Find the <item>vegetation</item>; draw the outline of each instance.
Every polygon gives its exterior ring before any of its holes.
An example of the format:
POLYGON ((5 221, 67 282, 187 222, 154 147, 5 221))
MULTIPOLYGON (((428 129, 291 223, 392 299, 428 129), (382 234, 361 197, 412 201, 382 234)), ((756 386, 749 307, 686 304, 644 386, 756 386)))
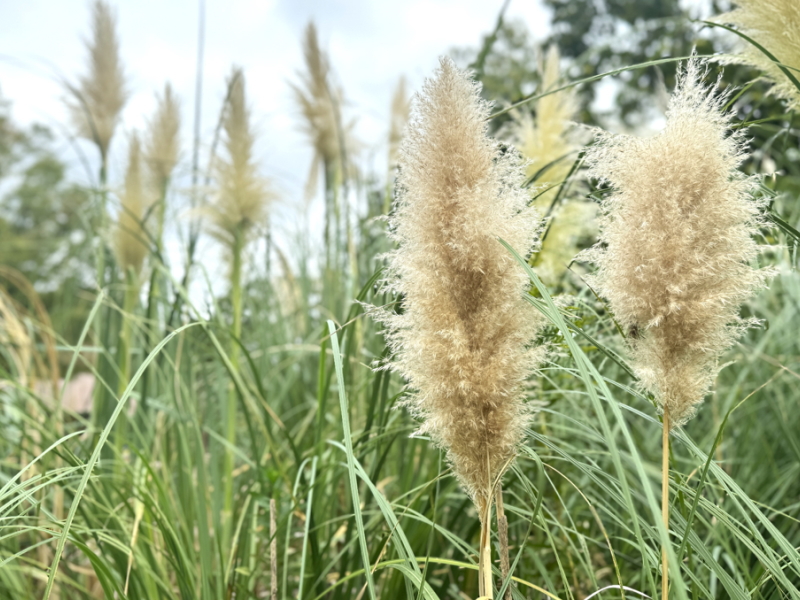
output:
POLYGON ((677 3, 606 2, 546 1, 554 10, 554 38, 536 50, 522 27, 501 17, 477 48, 454 51, 455 64, 472 65, 481 93, 445 58, 436 81, 428 83, 405 139, 401 132, 410 112, 404 83, 399 83, 387 122, 388 172, 364 173, 329 58, 310 24, 302 41, 306 66, 293 90, 314 155, 307 194, 322 180, 324 238, 313 244, 271 237, 269 167, 256 163, 244 72, 233 68, 206 164, 179 147, 180 101, 167 85, 146 131, 122 140, 115 128, 129 91, 111 8, 94 1, 87 73, 67 90, 75 134, 94 146, 92 187, 73 185, 46 129, 19 130, 3 105, 0 126, 0 598, 86 600, 99 598, 185 600, 399 598, 548 598, 565 600, 594 598, 753 599, 800 598, 800 443, 797 245, 800 241, 800 138, 795 117, 797 46, 775 37, 780 26, 757 27, 758 3, 730 18, 746 35, 691 21, 677 3), (719 267, 700 279, 688 263, 670 264, 689 286, 728 285, 730 303, 691 297, 689 316, 664 334, 656 314, 625 305, 632 295, 681 294, 659 280, 639 289, 608 267, 621 241, 643 251, 653 248, 594 221, 597 208, 623 199, 643 214, 665 200, 651 173, 666 173, 706 210, 669 216, 670 242, 706 246, 719 267), (757 48, 743 61, 718 62, 679 87, 666 131, 651 139, 582 134, 578 123, 635 127, 649 122, 661 82, 671 91, 693 43, 701 56, 717 48, 757 48), (698 376, 682 408, 702 404, 686 424, 661 422, 660 409, 676 400, 652 379, 659 352, 637 357, 638 339, 668 344, 673 358, 698 376), (196 237, 207 233, 223 246, 228 262, 229 288, 209 306, 198 306, 189 287, 203 284, 196 237), (496 432, 470 422, 471 389, 481 389, 480 408, 503 406, 496 432), (616 114, 598 110, 592 100, 598 81, 615 81, 616 114), (95 381, 88 413, 65 402, 83 375, 95 381), (616 26, 638 32, 635 45, 615 54, 604 36, 616 26), (166 240, 185 239, 185 263, 178 278, 163 249, 166 240), (437 227, 478 224, 443 240, 451 263, 437 257, 437 227), (599 237, 600 286, 579 251, 599 237), (125 181, 109 182, 108 157, 129 156, 125 181), (178 202, 190 207, 181 238, 169 216, 178 202), (266 269, 252 261, 254 241, 269 239, 266 269), (444 340, 453 322, 475 328, 448 346, 444 340), (501 363, 492 371, 478 355, 494 345, 501 363), (476 445, 495 453, 484 469, 471 453, 476 445), (768 286, 749 296, 763 268, 774 274, 768 286), (519 210, 528 200, 544 221, 540 227, 519 210), (758 320, 734 343, 731 326, 758 320), (662 548, 668 558, 669 588, 662 589, 662 548), (734 205, 739 217, 720 222, 722 208, 734 205), (488 118, 476 94, 497 102, 488 118), (504 206, 507 214, 481 204, 487 196, 504 206), (410 403, 429 421, 424 427, 406 408, 410 403), (669 452, 662 457, 662 433, 671 430, 669 452), (502 496, 484 481, 502 476, 502 496), (526 174, 512 143, 532 162, 526 174), (730 245, 738 253, 731 263, 719 258, 730 245), (181 168, 195 185, 176 185, 181 168), (711 131, 685 152, 691 136, 711 131), (494 502, 496 526, 486 524, 494 502))

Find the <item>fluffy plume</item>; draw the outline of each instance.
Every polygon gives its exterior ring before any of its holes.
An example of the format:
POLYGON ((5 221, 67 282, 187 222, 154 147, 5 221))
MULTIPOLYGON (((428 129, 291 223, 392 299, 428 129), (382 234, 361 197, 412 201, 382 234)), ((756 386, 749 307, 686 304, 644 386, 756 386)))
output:
POLYGON ((148 166, 150 178, 149 183, 154 192, 153 197, 158 204, 153 211, 156 222, 155 232, 156 238, 160 243, 163 236, 167 189, 171 175, 180 157, 180 106, 168 82, 164 89, 163 95, 157 95, 157 106, 155 114, 148 122, 148 135, 145 147, 145 160, 148 166))
MULTIPOLYGON (((513 119, 504 132, 506 137, 515 144, 529 162, 526 172, 528 178, 537 177, 530 189, 534 197, 533 203, 543 215, 550 217, 550 224, 540 250, 532 259, 534 268, 547 285, 556 285, 577 252, 579 241, 596 233, 596 206, 592 203, 570 200, 557 207, 553 205, 583 143, 573 122, 579 109, 579 103, 574 87, 540 98, 534 106, 535 115, 528 111, 512 113, 513 119)), ((539 65, 542 92, 552 90, 562 85, 559 65, 560 57, 557 46, 552 45, 539 65)))
POLYGON ((166 83, 163 94, 157 96, 157 107, 152 119, 148 121, 148 135, 145 148, 145 158, 151 173, 155 188, 161 195, 180 157, 180 127, 181 123, 180 106, 170 84, 166 83))
POLYGON ((390 218, 390 230, 399 247, 389 255, 388 289, 402 295, 402 314, 383 315, 389 342, 395 354, 395 367, 407 380, 411 395, 407 405, 423 422, 419 432, 429 434, 445 451, 457 477, 481 511, 491 500, 492 486, 511 461, 529 420, 521 386, 541 358, 541 351, 529 347, 542 320, 523 298, 529 282, 523 270, 497 240, 498 236, 524 254, 533 246, 537 228, 535 212, 527 207, 528 193, 520 187, 525 178, 521 162, 514 151, 501 155, 497 143, 486 136, 489 105, 480 99, 480 87, 444 57, 433 78, 427 81, 415 102, 409 127, 401 145, 397 208, 390 218))
POLYGON ((398 83, 392 98, 389 137, 389 167, 391 171, 397 166, 398 158, 398 151, 405 127, 409 119, 410 103, 406 88, 406 80, 402 76, 398 83))
POLYGON ((265 224, 268 218, 268 208, 273 196, 264 178, 259 175, 253 152, 255 137, 245 96, 245 82, 243 72, 238 68, 233 70, 228 82, 229 90, 228 103, 223 120, 224 142, 226 156, 217 162, 216 175, 218 190, 215 201, 208 207, 212 235, 229 248, 233 248, 239 235, 241 244, 245 244, 257 226, 265 224))
MULTIPOLYGON (((800 4, 795 0, 736 0, 737 8, 713 19, 718 22, 731 24, 766 49, 790 70, 794 77, 800 79, 800 4)), ((740 55, 722 58, 722 62, 749 64, 763 71, 766 78, 775 84, 772 93, 787 100, 794 109, 800 108, 800 92, 781 69, 756 47, 742 39, 743 48, 740 55)))
MULTIPOLYGON (((581 146, 573 127, 573 121, 579 109, 579 105, 574 87, 542 97, 535 104, 535 117, 529 112, 519 112, 514 114, 514 121, 509 132, 510 139, 529 162, 526 173, 529 179, 537 174, 536 182, 540 190, 556 186, 565 180, 577 155, 577 150, 581 146)), ((541 75, 541 89, 544 93, 562 85, 559 66, 560 56, 557 46, 551 46, 539 67, 541 75)), ((542 211, 546 211, 558 193, 558 188, 554 187, 539 194, 534 203, 542 211)))
POLYGON ((104 162, 108 154, 108 150, 121 112, 127 100, 127 92, 124 72, 119 54, 119 45, 115 25, 115 18, 109 5, 101 0, 96 0, 92 6, 92 38, 86 42, 88 53, 88 73, 80 78, 78 87, 70 90, 74 97, 70 105, 74 122, 81 136, 94 142, 98 147, 104 162))
POLYGON ((131 139, 129 147, 129 155, 124 188, 121 197, 121 206, 117 223, 117 231, 114 237, 114 247, 119 265, 126 273, 130 270, 139 275, 148 249, 146 243, 147 237, 142 227, 146 203, 142 179, 141 156, 141 149, 138 136, 134 134, 131 139))
POLYGON ((311 21, 306 28, 303 44, 306 72, 300 74, 302 86, 291 84, 304 121, 303 129, 311 142, 314 153, 306 191, 308 198, 314 195, 320 168, 338 170, 340 177, 348 177, 353 169, 348 157, 355 145, 351 137, 352 124, 345 126, 342 119, 341 108, 343 101, 342 92, 332 84, 332 77, 329 59, 320 47, 316 28, 311 21))
POLYGON ((23 386, 27 386, 35 347, 28 333, 28 328, 24 320, 24 316, 19 314, 16 309, 14 300, 8 296, 4 289, 0 288, 0 343, 4 350, 5 358, 11 363, 15 379, 23 386))
POLYGON ((669 103, 665 130, 650 139, 604 134, 586 156, 594 176, 610 183, 614 191, 605 201, 600 244, 588 254, 598 267, 595 286, 607 298, 618 321, 629 333, 633 367, 642 384, 669 413, 672 426, 688 420, 709 389, 719 369, 718 360, 746 325, 739 316, 739 307, 765 280, 766 272, 749 266, 759 251, 753 237, 759 224, 759 207, 752 199, 753 182, 736 169, 743 159, 744 143, 740 133, 728 134, 731 117, 720 110, 726 98, 717 96, 701 82, 703 74, 697 59, 692 59, 679 75, 678 85, 669 103))

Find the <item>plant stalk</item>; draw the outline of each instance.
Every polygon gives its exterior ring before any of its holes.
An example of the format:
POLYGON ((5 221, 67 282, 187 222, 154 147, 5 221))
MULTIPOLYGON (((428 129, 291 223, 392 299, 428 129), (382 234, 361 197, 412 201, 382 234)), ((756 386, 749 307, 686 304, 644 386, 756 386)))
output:
MULTIPOLYGON (((229 446, 226 450, 225 461, 224 509, 223 514, 225 535, 223 540, 227 543, 233 518, 233 505, 235 456, 232 449, 236 441, 237 391, 233 381, 230 382, 226 411, 226 440, 229 446)), ((241 277, 243 244, 243 238, 241 228, 237 227, 232 248, 231 293, 231 300, 233 317, 231 346, 230 351, 230 361, 234 372, 239 373, 239 340, 241 336, 242 302, 241 277)))
MULTIPOLYGON (((662 521, 667 534, 667 540, 669 537, 669 441, 670 421, 668 409, 665 407, 663 415, 662 434, 662 521)), ((668 600, 668 559, 667 548, 666 544, 662 548, 662 600, 668 600)))
MULTIPOLYGON (((504 506, 502 496, 502 485, 498 484, 496 495, 496 517, 498 529, 500 566, 503 583, 509 575, 510 567, 509 553, 508 532, 508 521, 504 511, 504 506)), ((505 588, 504 600, 512 600, 511 586, 510 585, 505 588)))
POLYGON ((487 498, 486 505, 481 520, 481 529, 479 555, 479 594, 480 598, 494 599, 494 591, 492 579, 491 544, 491 509, 492 507, 491 498, 487 498))

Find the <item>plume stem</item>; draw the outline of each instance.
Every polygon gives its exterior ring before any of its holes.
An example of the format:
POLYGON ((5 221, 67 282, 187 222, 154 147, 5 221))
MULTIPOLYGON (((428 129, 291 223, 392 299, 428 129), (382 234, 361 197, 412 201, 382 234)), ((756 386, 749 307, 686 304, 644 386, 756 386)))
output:
MULTIPOLYGON (((232 334, 230 353, 230 360, 232 368, 237 373, 239 369, 239 340, 241 336, 242 301, 241 278, 243 239, 241 228, 237 227, 234 236, 232 251, 231 290, 231 301, 233 317, 232 334)), ((226 455, 224 513, 227 518, 225 527, 228 535, 232 523, 233 505, 235 456, 233 450, 236 443, 236 411, 237 391, 235 385, 230 382, 227 406, 226 431, 226 440, 228 444, 226 455)))
POLYGON ((481 520, 481 528, 479 558, 479 595, 481 599, 487 598, 494 599, 494 592, 492 578, 491 543, 491 514, 492 510, 491 499, 486 501, 481 520))
MULTIPOLYGON (((667 534, 667 540, 669 537, 669 432, 671 427, 669 413, 668 409, 665 407, 663 412, 662 453, 662 521, 667 534)), ((666 542, 662 548, 662 600, 668 600, 668 560, 666 542)))
POLYGON ((274 498, 270 498, 270 585, 270 600, 277 600, 278 596, 278 575, 277 552, 277 531, 276 502, 274 498))
MULTIPOLYGON (((498 483, 496 494, 496 516, 498 531, 500 566, 503 583, 508 578, 510 567, 509 553, 508 530, 508 520, 504 511, 504 505, 502 497, 502 484, 498 483)), ((504 596, 505 600, 512 600, 511 586, 509 584, 506 588, 504 596)))

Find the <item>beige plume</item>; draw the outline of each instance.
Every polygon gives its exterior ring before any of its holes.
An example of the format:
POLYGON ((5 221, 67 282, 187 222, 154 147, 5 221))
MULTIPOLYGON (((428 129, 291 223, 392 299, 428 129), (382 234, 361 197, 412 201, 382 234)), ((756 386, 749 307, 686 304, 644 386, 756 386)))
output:
POLYGON ((731 116, 721 111, 724 99, 702 84, 700 63, 693 58, 680 74, 678 85, 670 101, 665 130, 651 139, 605 134, 586 156, 594 176, 609 182, 614 191, 605 201, 600 244, 588 254, 598 266, 596 289, 609 300, 611 310, 629 334, 634 369, 643 386, 654 395, 661 407, 668 412, 673 427, 688 420, 711 386, 719 368, 719 358, 739 334, 743 325, 738 308, 765 280, 766 272, 750 266, 759 251, 754 239, 759 223, 759 206, 750 198, 754 183, 737 169, 744 156, 744 141, 739 133, 729 134, 731 116))
POLYGON ((150 186, 153 190, 154 201, 158 203, 153 211, 156 222, 155 234, 157 241, 161 242, 163 235, 167 190, 172 173, 180 158, 180 131, 181 119, 179 103, 169 83, 164 86, 163 94, 157 96, 157 105, 155 114, 148 122, 148 128, 145 149, 145 161, 148 166, 150 179, 150 186))
POLYGON ((405 78, 401 77, 397 84, 392 98, 391 107, 389 138, 389 167, 391 171, 397 166, 398 160, 398 152, 405 128, 409 118, 410 102, 407 91, 407 87, 405 78))
POLYGON ((350 177, 353 173, 354 168, 349 156, 354 150, 355 144, 352 138, 352 123, 344 125, 342 115, 343 94, 340 88, 334 87, 329 59, 320 46, 315 25, 311 21, 306 29, 303 41, 303 49, 306 71, 300 74, 302 85, 291 85, 303 119, 303 128, 311 143, 314 153, 305 193, 309 198, 315 193, 320 167, 324 168, 326 177, 336 176, 342 180, 350 177))
POLYGON ((124 272, 132 271, 136 275, 140 274, 145 257, 148 252, 147 237, 142 225, 142 221, 147 203, 144 190, 142 174, 141 145, 138 137, 135 133, 131 138, 129 146, 129 154, 124 187, 121 196, 121 205, 114 237, 114 248, 118 263, 124 272))
MULTIPOLYGON (((537 228, 535 210, 527 208, 528 194, 521 186, 524 180, 523 165, 515 152, 501 154, 498 144, 487 136, 489 105, 480 99, 480 87, 445 57, 415 100, 410 124, 400 148, 399 194, 395 212, 390 218, 390 233, 399 246, 389 254, 388 289, 402 296, 402 313, 382 315, 395 359, 394 367, 407 380, 410 395, 406 405, 422 422, 419 433, 430 435, 444 450, 458 480, 476 504, 486 533, 495 485, 512 460, 529 421, 522 384, 542 358, 542 351, 530 345, 543 320, 523 298, 530 281, 522 269, 496 239, 500 237, 524 254, 534 245, 537 228)), ((488 536, 481 535, 482 593, 488 593, 488 536)))
POLYGON ((92 36, 86 43, 89 55, 88 60, 88 72, 80 78, 79 85, 70 90, 74 97, 69 104, 74 122, 81 136, 95 143, 100 151, 102 161, 105 166, 110 144, 122 110, 128 97, 124 72, 119 54, 119 45, 114 14, 107 2, 96 0, 92 6, 92 36))
MULTIPOLYGON (((796 79, 800 79, 800 4, 795 0, 736 0, 737 8, 729 12, 714 18, 715 22, 732 24, 741 32, 762 46, 786 66, 796 79)), ((775 84, 772 93, 787 100, 794 109, 800 108, 800 91, 781 69, 760 50, 744 40, 740 40, 742 47, 741 54, 722 57, 721 62, 748 64, 763 71, 767 79, 775 84)))
POLYGON ((169 83, 166 83, 162 94, 157 94, 157 106, 155 114, 148 122, 148 133, 145 148, 145 158, 153 179, 155 189, 160 192, 165 188, 180 157, 180 128, 181 124, 180 105, 169 83))
POLYGON ((254 154, 255 133, 245 95, 245 79, 241 69, 235 67, 228 81, 229 89, 228 103, 223 120, 225 156, 217 160, 215 174, 218 187, 215 200, 207 209, 210 223, 210 233, 230 250, 238 243, 245 245, 257 227, 265 225, 268 219, 270 202, 274 198, 266 179, 259 174, 254 154))
MULTIPOLYGON (((560 201, 558 206, 554 205, 578 155, 578 151, 583 145, 580 133, 573 124, 580 106, 574 87, 541 97, 533 106, 533 113, 519 110, 512 113, 513 120, 506 126, 503 133, 529 161, 526 172, 528 179, 537 177, 530 189, 534 198, 533 203, 543 216, 549 217, 549 224, 539 252, 531 257, 532 266, 547 285, 554 286, 559 282, 567 267, 578 251, 580 241, 596 233, 596 204, 575 200, 560 201)), ((560 56, 557 46, 552 45, 539 64, 542 92, 552 91, 562 85, 559 62, 560 56)))

